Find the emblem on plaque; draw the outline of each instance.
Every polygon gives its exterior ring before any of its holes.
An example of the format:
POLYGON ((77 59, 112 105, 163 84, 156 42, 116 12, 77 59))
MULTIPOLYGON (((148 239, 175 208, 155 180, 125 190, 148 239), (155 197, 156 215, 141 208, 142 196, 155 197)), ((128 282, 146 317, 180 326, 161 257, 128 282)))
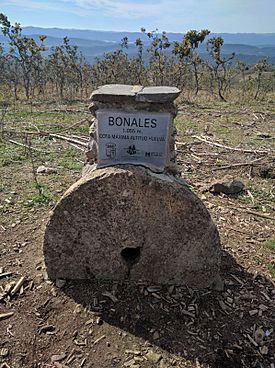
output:
POLYGON ((107 143, 106 146, 106 156, 111 159, 116 157, 116 144, 112 143, 107 143))
POLYGON ((134 145, 130 145, 128 148, 127 153, 130 155, 135 155, 137 153, 136 146, 134 145))

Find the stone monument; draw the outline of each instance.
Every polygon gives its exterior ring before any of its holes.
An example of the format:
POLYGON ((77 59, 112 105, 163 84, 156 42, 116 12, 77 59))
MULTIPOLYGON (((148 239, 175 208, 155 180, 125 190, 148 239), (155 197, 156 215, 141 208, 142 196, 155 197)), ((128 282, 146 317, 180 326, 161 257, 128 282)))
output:
POLYGON ((44 240, 44 252, 47 271, 51 279, 63 278, 68 279, 98 279, 142 281, 159 284, 185 284, 199 288, 211 286, 219 278, 220 250, 219 235, 209 213, 199 198, 189 189, 184 180, 180 177, 176 162, 175 139, 176 131, 173 122, 176 112, 174 101, 180 92, 177 88, 165 87, 150 87, 119 85, 106 85, 93 92, 91 97, 92 103, 90 107, 94 120, 90 130, 90 140, 87 153, 87 164, 84 169, 82 178, 67 191, 56 206, 46 228, 44 240))

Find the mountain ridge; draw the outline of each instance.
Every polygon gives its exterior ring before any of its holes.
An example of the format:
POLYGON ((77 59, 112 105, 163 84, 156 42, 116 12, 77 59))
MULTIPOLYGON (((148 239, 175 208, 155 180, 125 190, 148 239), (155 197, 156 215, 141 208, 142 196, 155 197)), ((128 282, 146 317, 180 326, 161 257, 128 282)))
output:
MULTIPOLYGON (((45 55, 49 54, 51 47, 63 44, 63 39, 66 35, 70 39, 70 43, 77 46, 88 62, 93 63, 97 57, 102 57, 104 53, 111 52, 118 48, 121 40, 124 36, 128 36, 129 42, 128 52, 130 56, 136 55, 136 49, 134 45, 134 40, 138 37, 142 38, 146 49, 149 41, 147 35, 140 32, 97 31, 89 30, 73 30, 58 28, 24 27, 23 34, 33 37, 39 43, 38 35, 44 34, 48 36, 45 42, 47 49, 45 55), (79 31, 82 35, 86 34, 86 38, 76 37, 71 36, 80 36, 79 31), (88 37, 95 37, 93 39, 88 37)), ((260 59, 267 57, 269 62, 275 64, 275 33, 266 34, 248 33, 243 34, 239 33, 233 34, 226 33, 216 34, 212 33, 208 38, 220 35, 224 38, 225 42, 222 48, 222 53, 225 57, 235 52, 236 59, 244 61, 249 64, 254 64, 260 59), (252 35, 256 35, 256 41, 248 43, 243 42, 252 38, 252 35), (259 37, 263 37, 260 43, 259 37), (227 35, 226 38, 222 36, 227 35)), ((183 38, 184 34, 178 33, 166 33, 171 42, 175 41, 179 41, 183 38)), ((205 49, 205 42, 197 49, 204 59, 208 59, 205 49)), ((0 34, 0 41, 7 50, 8 47, 8 39, 0 34)))
MULTIPOLYGON (((45 34, 56 37, 63 37, 89 39, 113 42, 120 42, 121 39, 126 36, 130 42, 134 42, 139 37, 144 40, 148 40, 147 35, 140 32, 118 31, 107 31, 91 30, 79 29, 53 28, 34 27, 30 26, 23 28, 23 33, 27 35, 34 34, 45 34)), ((208 38, 220 36, 224 39, 225 43, 235 43, 239 44, 241 43, 256 46, 275 46, 275 33, 222 33, 224 32, 217 33, 211 32, 208 38)), ((167 35, 170 41, 180 41, 183 37, 185 33, 179 33, 167 32, 167 35)))

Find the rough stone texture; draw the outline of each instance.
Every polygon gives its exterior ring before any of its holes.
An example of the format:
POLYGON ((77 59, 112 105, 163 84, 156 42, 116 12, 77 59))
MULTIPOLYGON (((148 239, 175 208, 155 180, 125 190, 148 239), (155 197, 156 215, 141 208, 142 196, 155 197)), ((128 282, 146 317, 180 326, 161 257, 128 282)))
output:
POLYGON ((156 102, 163 103, 170 102, 174 100, 179 96, 180 92, 179 88, 173 87, 146 87, 136 94, 136 101, 149 102, 156 102))
POLYGON ((222 193, 228 195, 232 195, 237 194, 243 191, 245 187, 244 183, 239 180, 234 178, 225 177, 222 179, 216 180, 210 184, 201 189, 203 192, 208 191, 212 193, 218 193, 216 194, 222 193))
POLYGON ((172 102, 168 102, 164 104, 158 103, 142 102, 130 101, 124 102, 126 101, 119 101, 100 102, 96 101, 89 104, 89 109, 93 116, 96 117, 96 111, 100 109, 101 110, 105 109, 108 110, 121 110, 131 112, 139 111, 158 112, 169 112, 175 118, 177 114, 177 108, 172 102))
POLYGON ((218 277, 220 257, 220 246, 218 232, 207 210, 202 203, 188 188, 183 181, 173 176, 153 173, 149 170, 140 167, 126 166, 118 166, 92 170, 69 189, 57 205, 46 228, 44 243, 44 253, 48 274, 51 279, 88 279, 92 278, 118 280, 131 279, 163 284, 186 284, 200 288, 210 286, 218 277))
POLYGON ((92 93, 91 98, 92 101, 107 102, 116 100, 117 101, 123 101, 133 99, 135 99, 136 94, 144 87, 140 86, 135 86, 119 84, 109 84, 111 85, 107 85, 101 86, 96 90, 92 93))
POLYGON ((91 94, 91 101, 105 102, 109 102, 111 101, 115 102, 130 101, 152 102, 161 103, 172 102, 179 96, 180 92, 179 88, 173 87, 160 86, 152 87, 134 86, 130 85, 116 84, 107 85, 101 86, 91 94))

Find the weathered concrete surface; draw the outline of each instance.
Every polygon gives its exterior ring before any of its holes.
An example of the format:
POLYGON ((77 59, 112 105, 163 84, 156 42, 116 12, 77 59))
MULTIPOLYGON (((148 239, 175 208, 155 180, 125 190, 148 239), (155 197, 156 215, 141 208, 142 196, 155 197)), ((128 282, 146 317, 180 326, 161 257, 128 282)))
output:
POLYGON ((141 102, 166 103, 174 101, 179 95, 181 91, 175 87, 164 86, 146 87, 141 86, 137 85, 136 86, 119 84, 112 84, 108 85, 101 86, 91 94, 91 101, 103 102, 107 103, 111 101, 112 102, 134 101, 141 102))
POLYGON ((155 102, 164 103, 174 101, 179 95, 181 91, 178 88, 174 87, 170 87, 160 86, 158 87, 145 87, 140 91, 137 93, 136 97, 136 101, 149 102, 155 102))
POLYGON ((93 278, 117 280, 132 279, 164 284, 186 284, 200 288, 210 286, 218 276, 220 257, 220 244, 217 230, 202 202, 189 190, 182 180, 163 174, 155 174, 144 168, 129 166, 118 166, 91 171, 69 189, 57 205, 46 228, 44 243, 44 252, 47 269, 50 278, 87 279, 93 278))
POLYGON ((101 86, 96 90, 92 93, 91 98, 93 101, 106 102, 116 100, 118 101, 128 99, 135 99, 136 94, 144 87, 140 86, 136 86, 119 84, 109 84, 111 85, 107 85, 101 86))

